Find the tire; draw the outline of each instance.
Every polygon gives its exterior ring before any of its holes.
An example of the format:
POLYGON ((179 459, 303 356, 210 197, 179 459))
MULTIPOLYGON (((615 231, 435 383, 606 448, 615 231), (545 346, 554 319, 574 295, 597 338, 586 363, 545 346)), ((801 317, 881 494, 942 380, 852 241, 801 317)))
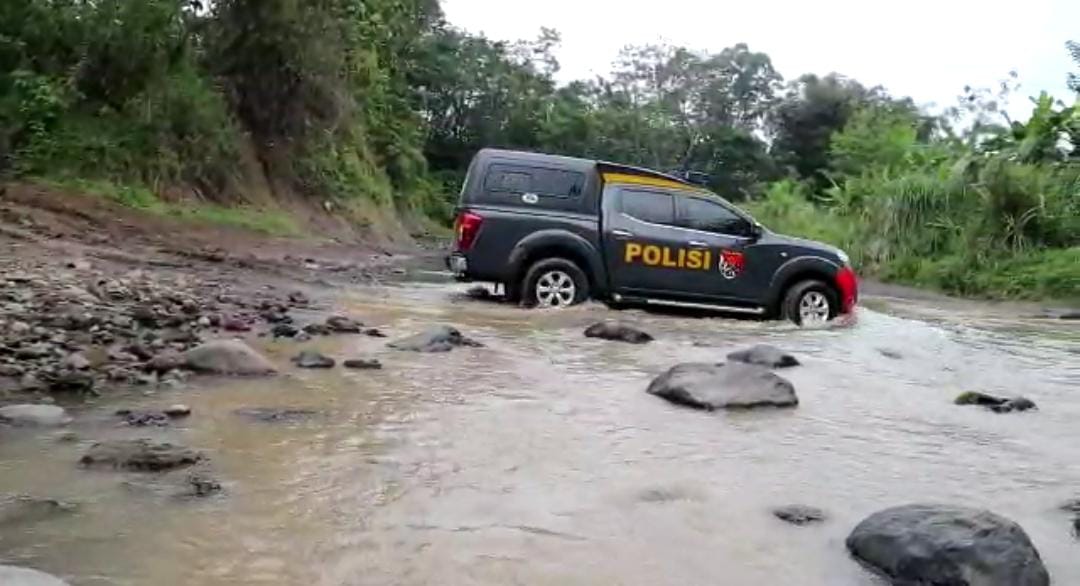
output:
POLYGON ((527 307, 561 307, 579 304, 589 299, 589 282, 587 276, 575 262, 562 258, 548 258, 535 262, 527 271, 521 283, 521 304, 527 307))
POLYGON ((840 301, 839 296, 835 290, 824 282, 817 280, 805 280, 797 283, 787 290, 781 304, 781 317, 788 319, 798 325, 805 325, 811 321, 823 322, 833 320, 840 312, 840 301))

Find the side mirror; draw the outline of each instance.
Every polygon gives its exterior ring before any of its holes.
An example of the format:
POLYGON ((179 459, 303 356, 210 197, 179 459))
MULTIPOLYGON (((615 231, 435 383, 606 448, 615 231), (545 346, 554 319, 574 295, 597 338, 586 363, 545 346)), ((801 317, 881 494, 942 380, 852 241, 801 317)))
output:
POLYGON ((756 221, 753 221, 749 228, 749 235, 752 239, 756 240, 761 238, 765 231, 765 229, 763 225, 756 221))

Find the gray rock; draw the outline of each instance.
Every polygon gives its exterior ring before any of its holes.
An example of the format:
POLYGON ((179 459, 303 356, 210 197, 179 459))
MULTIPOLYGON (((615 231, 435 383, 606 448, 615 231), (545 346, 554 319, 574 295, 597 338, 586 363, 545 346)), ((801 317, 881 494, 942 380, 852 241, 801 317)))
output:
POLYGON ((48 574, 30 569, 12 566, 0 565, 0 584, 7 586, 69 586, 68 583, 48 574))
POLYGON ((166 416, 174 419, 187 417, 191 415, 192 410, 189 406, 182 404, 175 404, 163 410, 163 412, 166 416))
POLYGON ((90 468, 104 468, 154 472, 186 467, 195 464, 204 459, 203 455, 186 447, 172 444, 155 442, 147 439, 137 439, 133 440, 117 440, 94 443, 79 461, 84 466, 90 468))
POLYGON ((61 407, 53 405, 35 404, 17 404, 0 407, 0 422, 18 426, 57 427, 65 425, 71 422, 72 418, 68 416, 65 410, 61 407))
POLYGON ((605 321, 594 324, 586 329, 584 332, 585 337, 625 342, 633 344, 642 344, 650 342, 654 339, 650 334, 626 324, 613 321, 605 321))
POLYGON ((399 350, 426 353, 448 352, 456 347, 483 347, 480 343, 465 337, 457 329, 446 326, 439 326, 415 335, 389 343, 388 347, 399 350))
POLYGON ((380 361, 376 359, 349 359, 344 361, 343 366, 348 369, 365 370, 372 370, 381 369, 382 365, 380 361))
POLYGON ((186 358, 179 352, 172 350, 167 350, 151 358, 145 365, 145 369, 149 371, 161 374, 183 367, 186 362, 186 358))
POLYGON ((65 367, 75 370, 85 370, 91 367, 91 363, 82 353, 76 352, 66 357, 63 363, 65 367))
POLYGON ((73 504, 47 498, 38 498, 22 495, 0 498, 0 527, 23 524, 34 523, 58 516, 76 511, 78 507, 73 504))
POLYGON ((292 324, 284 323, 279 323, 274 326, 271 331, 272 335, 276 338, 282 337, 289 338, 294 338, 299 333, 299 329, 292 324))
POLYGON ((303 331, 310 336, 321 335, 329 335, 333 332, 327 324, 315 323, 314 323, 303 326, 303 331))
POLYGON ((238 318, 231 317, 224 319, 221 323, 222 327, 225 331, 232 332, 249 332, 252 328, 250 324, 238 318))
POLYGON ((1023 397, 1007 398, 994 396, 978 392, 969 391, 960 394, 953 402, 958 405, 970 405, 983 406, 996 413, 1021 412, 1036 408, 1036 404, 1032 401, 1023 397))
POLYGON ((387 336, 383 331, 377 328, 366 328, 363 332, 364 335, 371 337, 382 338, 386 338, 387 336))
POLYGON ((1014 522, 988 511, 955 506, 915 504, 892 508, 873 514, 858 525, 845 541, 849 551, 858 559, 892 579, 895 583, 949 586, 1049 586, 1050 580, 1039 554, 1023 529, 1014 522))
POLYGON ((333 368, 336 363, 334 359, 313 351, 303 351, 299 354, 292 358, 292 362, 300 368, 321 369, 333 368))
POLYGON ((886 348, 877 348, 877 351, 883 356, 895 360, 899 360, 903 358, 902 354, 898 351, 892 349, 886 348))
POLYGON ((238 416, 258 422, 271 423, 288 423, 306 420, 316 416, 319 412, 309 409, 285 408, 259 407, 237 409, 233 413, 238 416))
POLYGON ((276 373, 275 367, 264 357, 241 341, 233 340, 219 340, 206 343, 189 350, 183 354, 185 367, 198 372, 213 374, 236 375, 267 375, 276 373))
POLYGON ((772 345, 764 344, 760 344, 747 349, 741 350, 728 354, 727 358, 732 361, 754 364, 771 368, 782 368, 798 366, 800 363, 793 355, 786 353, 772 345))
POLYGON ((794 407, 799 403, 792 384, 764 367, 739 363, 721 364, 685 363, 676 366, 654 379, 646 391, 677 404, 706 410, 764 407, 794 407))
POLYGON ((168 426, 171 422, 171 418, 163 412, 159 411, 150 411, 124 409, 116 411, 116 415, 121 416, 125 424, 135 427, 145 427, 152 426, 161 427, 168 426))
POLYGON ((773 509, 773 514, 779 519, 797 526, 801 526, 813 523, 823 522, 827 517, 826 513, 819 508, 802 505, 789 505, 773 509))
POLYGON ((200 498, 207 497, 222 491, 222 486, 219 481, 211 477, 201 474, 191 474, 186 479, 186 490, 179 496, 187 496, 200 498))
POLYGON ((354 334, 361 333, 363 327, 362 323, 345 316, 332 316, 326 319, 326 326, 331 332, 338 333, 349 333, 354 334))
POLYGON ((64 393, 87 394, 93 393, 96 382, 92 375, 84 372, 66 371, 45 378, 50 392, 64 393))

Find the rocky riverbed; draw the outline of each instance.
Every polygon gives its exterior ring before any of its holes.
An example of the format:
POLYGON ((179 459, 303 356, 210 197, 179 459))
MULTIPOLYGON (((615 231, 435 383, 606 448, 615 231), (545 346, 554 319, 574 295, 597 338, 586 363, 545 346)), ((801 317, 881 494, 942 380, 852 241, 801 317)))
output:
MULTIPOLYGON (((0 507, 0 563, 48 572, 72 584, 266 584, 435 583, 486 584, 705 583, 868 586, 898 579, 933 581, 980 573, 986 584, 1070 584, 1080 579, 1073 561, 1079 475, 1072 436, 1080 406, 1073 394, 1080 334, 1064 323, 975 318, 903 318, 911 306, 874 299, 854 323, 808 331, 782 323, 611 311, 597 304, 556 312, 529 311, 465 295, 466 288, 444 282, 308 291, 307 305, 286 286, 265 293, 292 322, 249 314, 250 332, 231 332, 184 322, 200 339, 173 346, 182 384, 96 382, 100 395, 80 403, 46 391, 29 396, 56 399, 71 420, 54 427, 0 427, 0 507), (198 374, 184 356, 217 340, 244 346, 238 355, 273 367, 243 376, 198 374), (1023 395, 1038 408, 1004 412, 991 408, 1023 395), (292 335, 273 335, 281 322, 296 326, 292 335)), ((232 309, 216 300, 199 315, 232 309)), ((126 367, 145 373, 153 356, 126 367)), ((166 313, 185 315, 173 302, 166 313)))

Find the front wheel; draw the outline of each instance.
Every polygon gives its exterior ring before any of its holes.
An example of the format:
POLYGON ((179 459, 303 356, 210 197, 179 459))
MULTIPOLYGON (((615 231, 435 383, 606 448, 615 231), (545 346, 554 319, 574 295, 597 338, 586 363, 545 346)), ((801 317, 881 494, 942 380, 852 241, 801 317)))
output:
POLYGON ((522 304, 532 307, 564 307, 581 303, 589 299, 589 284, 587 276, 573 261, 560 258, 548 258, 540 261, 531 266, 523 279, 522 294, 522 304))
POLYGON ((816 280, 807 280, 797 283, 788 289, 783 300, 781 308, 784 317, 799 325, 810 325, 823 323, 833 319, 840 313, 840 301, 837 292, 823 282, 816 280))

